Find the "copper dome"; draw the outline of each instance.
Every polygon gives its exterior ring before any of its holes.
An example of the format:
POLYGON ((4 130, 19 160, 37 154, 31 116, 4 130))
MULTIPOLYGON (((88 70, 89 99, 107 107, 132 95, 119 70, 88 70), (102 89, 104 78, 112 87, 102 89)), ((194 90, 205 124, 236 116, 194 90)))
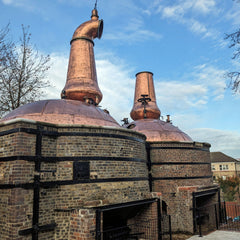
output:
POLYGON ((38 101, 33 103, 27 104, 16 109, 2 118, 0 122, 3 121, 19 118, 28 119, 38 121, 51 123, 58 124, 81 124, 90 125, 119 127, 119 124, 107 113, 98 107, 94 106, 95 105, 85 103, 80 101, 72 100, 46 100, 38 101))
POLYGON ((131 122, 128 128, 132 128, 131 129, 142 133, 146 135, 147 139, 146 140, 150 142, 155 141, 153 142, 160 141, 171 141, 186 142, 193 141, 188 135, 183 132, 177 127, 174 126, 170 123, 157 119, 142 119, 131 122))

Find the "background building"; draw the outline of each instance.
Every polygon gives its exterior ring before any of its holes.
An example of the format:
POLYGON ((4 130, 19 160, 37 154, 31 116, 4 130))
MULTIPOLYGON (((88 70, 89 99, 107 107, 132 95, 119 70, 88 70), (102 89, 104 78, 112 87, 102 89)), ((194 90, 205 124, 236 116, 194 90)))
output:
POLYGON ((228 177, 236 177, 236 176, 240 177, 240 162, 237 160, 221 152, 212 152, 210 153, 211 159, 211 167, 213 174, 213 179, 216 180, 218 179, 216 178, 223 178, 224 180, 228 177))

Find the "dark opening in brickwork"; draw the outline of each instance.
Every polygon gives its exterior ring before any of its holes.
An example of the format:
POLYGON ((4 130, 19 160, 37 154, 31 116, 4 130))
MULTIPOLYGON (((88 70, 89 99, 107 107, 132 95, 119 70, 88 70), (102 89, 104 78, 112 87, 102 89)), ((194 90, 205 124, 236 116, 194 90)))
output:
POLYGON ((90 177, 90 169, 89 162, 73 162, 73 180, 89 179, 90 177))

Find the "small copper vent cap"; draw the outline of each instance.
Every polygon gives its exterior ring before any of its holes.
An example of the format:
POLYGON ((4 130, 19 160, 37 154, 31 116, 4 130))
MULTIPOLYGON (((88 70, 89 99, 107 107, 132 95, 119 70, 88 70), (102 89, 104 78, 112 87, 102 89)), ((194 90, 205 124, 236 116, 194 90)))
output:
POLYGON ((157 105, 156 100, 154 84, 153 79, 153 73, 148 71, 144 71, 136 74, 136 82, 135 89, 134 104, 130 114, 132 119, 134 120, 145 119, 149 118, 150 119, 159 119, 161 113, 157 105))

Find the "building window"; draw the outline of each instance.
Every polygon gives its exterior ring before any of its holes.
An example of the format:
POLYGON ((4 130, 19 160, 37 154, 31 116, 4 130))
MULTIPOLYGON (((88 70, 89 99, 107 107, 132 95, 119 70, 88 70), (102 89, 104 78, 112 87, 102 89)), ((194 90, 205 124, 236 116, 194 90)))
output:
POLYGON ((219 165, 219 167, 220 171, 224 170, 228 170, 228 165, 219 165))
POLYGON ((215 165, 212 165, 212 170, 216 170, 215 167, 215 165))

